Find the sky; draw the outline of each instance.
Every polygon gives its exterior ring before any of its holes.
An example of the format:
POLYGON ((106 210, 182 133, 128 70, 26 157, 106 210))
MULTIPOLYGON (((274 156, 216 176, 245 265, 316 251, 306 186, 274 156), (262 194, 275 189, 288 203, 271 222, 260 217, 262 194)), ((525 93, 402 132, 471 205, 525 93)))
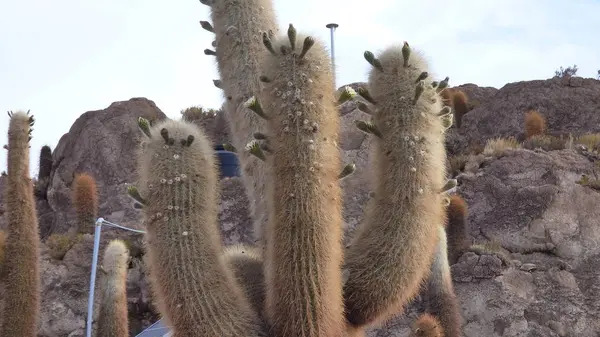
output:
MULTIPOLYGON (((1 0, 0 8, 0 110, 30 110, 37 120, 33 133, 31 159, 32 174, 37 174, 39 149, 44 145, 56 146, 60 138, 83 112, 107 108, 112 102, 143 96, 154 101, 169 117, 177 118, 185 107, 200 105, 209 108, 220 108, 223 99, 221 91, 213 86, 212 80, 218 78, 214 57, 204 55, 203 50, 210 47, 214 36, 200 27, 199 20, 209 20, 209 9, 198 1, 188 0, 53 0, 1 0)), ((364 50, 379 51, 390 45, 408 41, 412 47, 425 53, 435 77, 450 76, 450 86, 468 83, 499 88, 510 82, 551 78, 557 68, 577 64, 581 77, 595 77, 600 66, 600 44, 597 35, 600 30, 600 0, 456 0, 452 2, 438 0, 416 1, 394 0, 306 0, 300 1, 274 0, 280 28, 285 32, 290 22, 299 30, 317 36, 329 45, 331 32, 324 26, 331 21, 340 24, 335 33, 336 74, 338 86, 366 80, 369 66, 363 57, 364 50)), ((0 115, 0 145, 7 142, 8 115, 0 115)), ((0 148, 0 170, 6 170, 6 152, 0 148)))

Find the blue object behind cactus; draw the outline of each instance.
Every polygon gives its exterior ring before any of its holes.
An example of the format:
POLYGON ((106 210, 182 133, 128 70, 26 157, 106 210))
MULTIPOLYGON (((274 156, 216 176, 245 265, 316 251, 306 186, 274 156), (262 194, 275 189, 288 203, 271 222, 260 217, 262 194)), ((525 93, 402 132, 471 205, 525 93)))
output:
POLYGON ((239 162, 236 154, 230 151, 226 151, 222 145, 218 145, 214 147, 220 164, 221 177, 236 177, 240 176, 239 162))

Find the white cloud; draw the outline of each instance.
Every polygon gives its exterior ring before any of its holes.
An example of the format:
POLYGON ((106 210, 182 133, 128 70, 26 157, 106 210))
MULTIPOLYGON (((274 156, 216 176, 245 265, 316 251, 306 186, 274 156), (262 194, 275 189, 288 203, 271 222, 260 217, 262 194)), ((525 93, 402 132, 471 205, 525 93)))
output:
MULTIPOLYGON (((101 2, 22 0, 3 3, 0 13, 0 41, 3 51, 0 55, 0 108, 6 110, 31 109, 38 119, 32 143, 32 167, 37 170, 37 152, 44 143, 53 146, 83 112, 105 108, 112 102, 142 96, 154 100, 167 115, 174 117, 185 107, 198 104, 218 108, 222 100, 221 93, 211 82, 218 76, 213 58, 204 55, 203 50, 210 47, 213 37, 199 26, 198 21, 209 19, 208 8, 197 1, 121 0, 105 0, 101 2)), ((407 41, 414 47, 424 51, 434 74, 438 77, 450 76, 452 85, 468 82, 498 87, 513 81, 549 78, 559 66, 579 65, 579 75, 593 77, 600 66, 600 47, 594 34, 600 30, 600 2, 592 0, 532 0, 528 1, 506 0, 409 1, 403 0, 307 0, 300 2, 275 0, 279 25, 284 31, 290 22, 304 32, 315 34, 328 44, 330 35, 324 24, 335 22, 341 25, 335 34, 337 85, 365 80, 369 68, 363 57, 364 50, 378 51, 393 43, 407 41)), ((8 118, 0 116, 0 133, 5 141, 8 118)), ((6 167, 6 155, 0 157, 0 170, 6 167)))

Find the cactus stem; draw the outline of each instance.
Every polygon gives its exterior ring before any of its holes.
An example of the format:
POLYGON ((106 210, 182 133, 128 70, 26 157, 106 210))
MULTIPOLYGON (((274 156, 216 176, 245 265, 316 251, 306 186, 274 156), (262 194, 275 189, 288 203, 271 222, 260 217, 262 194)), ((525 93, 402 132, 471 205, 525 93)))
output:
POLYGON ((350 175, 355 172, 356 167, 357 166, 353 163, 345 166, 339 176, 339 179, 342 179, 350 175))
POLYGON ((272 82, 271 81, 271 79, 266 76, 260 76, 259 78, 261 82, 268 83, 272 82))
POLYGON ((355 90, 349 86, 345 86, 340 94, 340 96, 337 103, 340 104, 342 104, 346 102, 355 98, 357 94, 355 90))
POLYGON ((213 80, 213 82, 214 86, 220 89, 222 89, 222 81, 220 80, 213 80))
POLYGON ((405 68, 409 66, 409 62, 411 51, 409 44, 405 41, 404 41, 402 49, 403 63, 403 67, 405 67, 405 68))
POLYGON ((302 60, 305 56, 306 54, 315 43, 315 39, 310 36, 308 36, 304 39, 303 48, 300 55, 298 57, 299 60, 302 60))
POLYGON ((287 33, 291 48, 292 51, 295 50, 297 32, 295 28, 292 24, 289 24, 289 27, 287 33))
POLYGON ((214 33, 214 29, 210 22, 206 21, 200 21, 200 24, 202 28, 210 32, 214 33))
POLYGON ((372 110, 368 105, 363 102, 358 102, 357 104, 357 108, 361 111, 370 115, 373 115, 373 111, 372 110))
POLYGON ((357 128, 362 131, 366 133, 372 134, 382 139, 382 135, 379 130, 373 123, 357 120, 354 121, 354 122, 357 128))
POLYGON ((374 54, 370 51, 365 51, 364 53, 364 57, 371 65, 377 69, 382 72, 384 72, 383 68, 379 60, 380 59, 375 58, 374 54))
POLYGON ((246 150, 251 154, 263 161, 266 161, 266 157, 259 144, 256 140, 251 140, 246 146, 246 150))
POLYGON ((432 88, 435 88, 433 89, 438 88, 436 87, 440 84, 439 83, 438 81, 433 81, 431 84, 432 88))
POLYGON ((264 45, 271 54, 276 55, 278 55, 277 54, 274 49, 273 46, 271 39, 269 37, 266 32, 264 33, 262 38, 263 42, 264 45))
POLYGON ((205 5, 210 7, 211 6, 214 4, 214 0, 199 0, 200 2, 201 3, 205 5))
POLYGON ((256 113, 257 115, 266 120, 268 120, 269 119, 262 108, 258 100, 255 96, 252 96, 245 104, 245 106, 256 113))
POLYGON ((419 82, 420 81, 424 80, 429 76, 428 72, 425 71, 421 73, 418 77, 415 82, 415 84, 419 82))
POLYGON ((205 49, 204 52, 205 55, 209 55, 214 56, 218 55, 216 53, 216 51, 209 49, 205 49))
POLYGON ((127 194, 138 203, 144 206, 145 205, 147 204, 146 200, 141 196, 136 186, 130 185, 131 186, 127 186, 127 194))
POLYGON ((424 91, 425 87, 425 85, 424 81, 420 80, 416 87, 415 94, 412 104, 415 105, 424 91))
POLYGON ((370 103, 372 104, 376 104, 376 102, 370 94, 367 88, 361 87, 359 87, 358 92, 359 95, 361 96, 370 103))
POLYGON ((188 137, 184 139, 181 139, 180 142, 183 148, 184 147, 190 147, 192 143, 193 143, 195 139, 193 135, 188 135, 188 137))

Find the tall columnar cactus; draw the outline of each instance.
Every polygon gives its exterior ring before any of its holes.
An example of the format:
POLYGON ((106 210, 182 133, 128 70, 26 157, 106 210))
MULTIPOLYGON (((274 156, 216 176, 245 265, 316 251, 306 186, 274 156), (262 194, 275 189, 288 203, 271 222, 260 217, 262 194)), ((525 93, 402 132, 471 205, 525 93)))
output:
POLYGON ((77 216, 77 231, 80 233, 90 233, 94 231, 94 225, 98 215, 98 202, 97 185, 95 179, 90 175, 86 173, 81 173, 76 176, 73 183, 72 200, 77 216))
POLYGON ((419 292, 421 283, 428 274, 437 243, 437 230, 445 221, 444 202, 446 190, 454 186, 455 181, 446 183, 444 132, 451 125, 452 117, 449 107, 442 108, 441 100, 437 92, 447 86, 448 78, 433 86, 428 80, 428 66, 423 57, 406 43, 402 46, 394 46, 387 49, 377 58, 370 52, 365 52, 365 57, 373 66, 369 76, 369 91, 361 90, 361 95, 375 106, 372 111, 372 122, 357 121, 356 125, 362 130, 372 134, 377 138, 374 152, 377 164, 374 170, 375 192, 363 224, 359 227, 346 254, 345 267, 348 278, 344 286, 344 296, 348 321, 355 326, 361 326, 383 320, 398 312, 419 292))
POLYGON ((140 194, 131 187, 128 192, 143 204, 146 218, 148 257, 152 287, 156 294, 159 309, 173 329, 173 337, 215 336, 232 337, 261 335, 262 326, 223 255, 223 248, 217 223, 218 217, 218 174, 212 145, 199 127, 184 121, 167 120, 150 127, 146 121, 140 120, 140 125, 148 138, 144 140, 139 157, 140 194))
POLYGON ((225 248, 225 257, 238 282, 244 291, 252 306, 254 311, 263 319, 264 313, 265 289, 264 266, 261 249, 244 245, 233 245, 225 248))
POLYGON ((52 151, 50 147, 45 145, 40 149, 39 164, 39 169, 37 183, 34 190, 36 196, 40 197, 45 199, 47 195, 47 190, 50 178, 52 167, 53 166, 52 151))
POLYGON ((446 232, 443 226, 439 226, 438 231, 439 242, 436 251, 431 268, 431 273, 428 279, 426 294, 427 312, 438 318, 443 329, 446 337, 461 337, 462 316, 459 302, 455 294, 448 260, 447 249, 448 251, 447 243, 446 232))
POLYGON ((342 196, 338 179, 341 171, 338 146, 339 118, 336 106, 331 62, 323 43, 309 36, 300 36, 291 24, 287 35, 270 39, 267 33, 263 33, 263 41, 269 53, 263 64, 261 78, 266 83, 259 99, 251 98, 247 106, 268 121, 268 150, 263 152, 254 142, 249 145, 250 152, 267 158, 273 175, 267 196, 270 200, 269 221, 266 232, 265 273, 267 290, 266 310, 273 337, 339 337, 345 333, 343 310, 341 267, 342 259, 342 196))
POLYGON ((104 253, 104 257, 102 267, 104 273, 101 285, 101 302, 99 308, 99 312, 96 337, 129 337, 126 287, 128 263, 129 263, 129 252, 124 242, 119 240, 113 240, 108 245, 104 253))
MULTIPOLYGON (((277 31, 276 21, 272 0, 200 0, 205 4, 210 6, 213 25, 205 21, 200 22, 204 28, 215 34, 215 51, 206 49, 205 53, 216 56, 219 72, 221 79, 215 81, 215 85, 222 88, 227 101, 225 112, 230 128, 233 145, 238 149, 243 149, 246 144, 251 141, 254 132, 264 132, 266 126, 264 121, 244 106, 244 102, 252 96, 258 95, 262 87, 259 79, 261 63, 267 52, 262 45, 262 39, 263 33, 272 34, 277 31)), ((271 180, 269 167, 253 156, 246 152, 240 152, 238 155, 242 171, 242 176, 249 201, 251 214, 254 220, 254 233, 258 243, 263 243, 263 230, 268 220, 268 201, 265 197, 267 184, 271 180)))
POLYGON ((40 277, 39 262, 40 256, 38 223, 34 199, 32 181, 29 176, 29 145, 34 117, 23 111, 13 113, 9 112, 10 120, 8 135, 8 175, 5 199, 7 203, 7 228, 9 240, 6 245, 5 255, 11 257, 5 260, 4 266, 6 273, 3 321, 0 330, 0 336, 29 337, 37 336, 38 317, 40 304, 40 277))

